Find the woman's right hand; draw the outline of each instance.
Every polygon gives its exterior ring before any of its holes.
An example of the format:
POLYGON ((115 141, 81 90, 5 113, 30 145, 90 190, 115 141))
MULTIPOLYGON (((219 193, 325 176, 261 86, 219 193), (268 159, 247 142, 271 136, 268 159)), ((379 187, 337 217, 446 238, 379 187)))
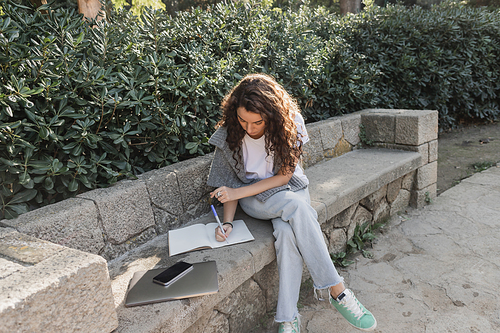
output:
POLYGON ((226 236, 223 235, 220 229, 220 227, 217 227, 215 230, 215 237, 217 241, 221 242, 225 241, 227 237, 228 237, 232 230, 232 226, 228 224, 222 225, 225 232, 226 236))

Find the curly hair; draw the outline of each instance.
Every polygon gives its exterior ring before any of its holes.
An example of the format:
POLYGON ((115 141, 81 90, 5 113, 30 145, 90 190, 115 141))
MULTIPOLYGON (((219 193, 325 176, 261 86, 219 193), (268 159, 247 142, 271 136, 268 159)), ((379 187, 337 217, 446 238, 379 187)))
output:
POLYGON ((268 75, 262 74, 251 74, 244 77, 224 98, 221 105, 223 115, 216 127, 222 126, 227 128, 227 136, 226 141, 233 152, 233 157, 236 161, 241 160, 241 150, 242 142, 245 132, 238 120, 237 109, 243 106, 247 111, 260 114, 265 123, 265 147, 267 155, 274 154, 274 165, 280 165, 285 174, 294 172, 298 160, 302 152, 302 141, 297 135, 297 130, 294 118, 300 110, 296 102, 275 79, 268 75))

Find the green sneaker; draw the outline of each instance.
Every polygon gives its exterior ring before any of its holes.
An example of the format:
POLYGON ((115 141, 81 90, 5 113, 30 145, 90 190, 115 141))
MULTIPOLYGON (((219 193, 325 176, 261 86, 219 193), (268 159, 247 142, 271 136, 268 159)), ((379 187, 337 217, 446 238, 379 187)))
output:
POLYGON ((300 333, 300 322, 298 317, 297 317, 291 322, 280 322, 279 325, 278 333, 300 333))
POLYGON ((366 331, 371 331, 375 329, 377 325, 376 319, 357 299, 351 290, 345 289, 335 300, 330 294, 330 302, 342 315, 351 325, 361 330, 366 331))

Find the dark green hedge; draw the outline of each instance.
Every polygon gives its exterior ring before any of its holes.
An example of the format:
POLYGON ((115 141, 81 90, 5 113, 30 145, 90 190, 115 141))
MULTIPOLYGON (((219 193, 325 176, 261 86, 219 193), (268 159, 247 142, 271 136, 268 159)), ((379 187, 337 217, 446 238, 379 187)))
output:
POLYGON ((210 152, 207 141, 219 116, 219 104, 225 93, 244 75, 251 72, 266 72, 275 76, 297 99, 308 122, 370 107, 436 109, 440 111, 442 128, 451 126, 463 118, 496 119, 499 113, 500 73, 498 62, 500 51, 499 12, 473 9, 452 5, 441 6, 428 11, 400 7, 376 8, 356 16, 338 17, 324 10, 306 8, 293 12, 257 4, 217 5, 206 11, 198 10, 179 13, 174 19, 162 12, 145 12, 140 20, 124 11, 112 14, 109 21, 92 28, 73 10, 59 8, 42 16, 43 7, 35 10, 1 2, 4 14, 0 18, 0 142, 1 214, 9 219, 34 207, 60 200, 86 190, 114 183, 119 179, 210 152))

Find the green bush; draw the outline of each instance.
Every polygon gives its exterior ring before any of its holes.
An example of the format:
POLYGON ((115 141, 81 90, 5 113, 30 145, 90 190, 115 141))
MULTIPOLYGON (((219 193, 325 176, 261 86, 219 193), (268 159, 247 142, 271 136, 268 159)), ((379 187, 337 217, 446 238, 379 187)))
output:
POLYGON ((251 72, 265 72, 274 75, 297 99, 308 122, 320 120, 369 107, 435 109, 440 110, 440 125, 447 128, 463 118, 496 119, 499 112, 500 71, 498 63, 500 48, 498 11, 489 11, 446 5, 427 11, 416 8, 409 10, 399 6, 370 10, 355 16, 338 17, 323 9, 303 6, 296 12, 254 2, 212 6, 208 10, 194 9, 172 17, 161 11, 146 10, 140 19, 125 11, 112 12, 108 22, 86 23, 74 9, 41 7, 35 10, 3 1, 0 22, 0 165, 2 217, 12 218, 33 208, 73 196, 86 190, 109 185, 120 179, 210 152, 207 142, 220 115, 219 105, 224 94, 244 75, 251 72))
POLYGON ((378 104, 391 108, 432 109, 439 110, 441 127, 448 127, 467 119, 491 120, 497 118, 500 111, 500 42, 500 11, 491 11, 460 6, 452 3, 446 3, 428 10, 417 7, 410 10, 398 6, 381 9, 377 8, 349 20, 350 33, 346 35, 346 39, 355 52, 363 54, 365 63, 375 65, 383 75, 377 76, 377 86, 379 87, 378 104))

